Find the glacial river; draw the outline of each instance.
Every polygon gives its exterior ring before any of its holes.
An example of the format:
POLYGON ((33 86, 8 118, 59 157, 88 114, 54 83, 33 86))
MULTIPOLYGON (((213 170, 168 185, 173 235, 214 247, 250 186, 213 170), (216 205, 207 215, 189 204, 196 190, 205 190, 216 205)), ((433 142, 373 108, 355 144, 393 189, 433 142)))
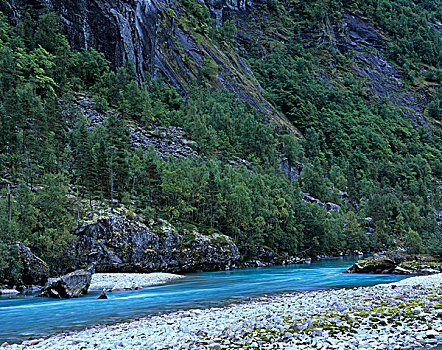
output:
POLYGON ((0 345, 4 342, 19 342, 27 339, 69 330, 83 329, 90 326, 100 324, 109 324, 156 314, 186 309, 216 307, 258 296, 287 292, 298 292, 310 290, 365 286, 402 280, 406 276, 388 275, 367 275, 343 274, 342 272, 355 261, 355 257, 340 258, 323 260, 307 264, 213 272, 207 272, 187 274, 182 278, 163 285, 148 287, 143 290, 137 291, 108 293, 109 300, 96 300, 99 293, 93 292, 79 299, 59 300, 26 296, 16 298, 0 297, 0 345))

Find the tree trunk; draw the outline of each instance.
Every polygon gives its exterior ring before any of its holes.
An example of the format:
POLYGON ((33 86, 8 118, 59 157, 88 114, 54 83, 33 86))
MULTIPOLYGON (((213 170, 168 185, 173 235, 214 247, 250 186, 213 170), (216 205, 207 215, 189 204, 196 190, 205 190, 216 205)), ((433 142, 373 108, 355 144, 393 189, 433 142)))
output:
POLYGON ((77 191, 76 195, 77 203, 77 212, 78 226, 80 226, 80 213, 79 196, 79 190, 78 185, 79 187, 78 181, 77 179, 77 191))
POLYGON ((8 221, 10 224, 12 220, 11 203, 11 199, 10 186, 8 183, 8 221))
POLYGON ((113 165, 113 150, 111 154, 110 165, 111 185, 111 212, 114 213, 114 182, 113 165))
POLYGON ((60 144, 59 140, 57 140, 57 144, 56 159, 56 172, 59 173, 60 173, 60 159, 59 142, 60 144))
POLYGON ((149 202, 149 206, 152 206, 151 191, 151 174, 149 170, 148 175, 148 190, 149 202))
POLYGON ((30 171, 29 177, 30 183, 31 191, 33 191, 33 174, 32 163, 32 159, 33 158, 29 157, 30 171))
POLYGON ((135 172, 133 176, 132 187, 132 196, 135 196, 135 187, 136 177, 135 172))
POLYGON ((213 237, 213 200, 211 200, 210 211, 210 222, 211 234, 212 239, 213 237))

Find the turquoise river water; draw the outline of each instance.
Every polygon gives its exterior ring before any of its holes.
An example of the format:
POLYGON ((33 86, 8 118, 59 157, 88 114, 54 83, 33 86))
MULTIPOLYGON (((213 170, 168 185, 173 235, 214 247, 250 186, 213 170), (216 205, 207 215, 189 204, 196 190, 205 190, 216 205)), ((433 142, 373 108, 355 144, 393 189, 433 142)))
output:
POLYGON ((216 307, 242 301, 249 298, 278 293, 337 288, 346 288, 379 284, 401 280, 405 276, 386 275, 345 274, 341 273, 355 261, 355 257, 320 260, 309 264, 294 265, 226 271, 185 274, 183 278, 163 285, 148 287, 139 291, 108 293, 108 300, 96 300, 99 293, 93 292, 82 298, 65 300, 59 300, 29 296, 16 298, 0 297, 0 344, 4 342, 18 342, 31 338, 48 335, 68 330, 80 329, 99 324, 109 324, 156 314, 186 309, 216 307))

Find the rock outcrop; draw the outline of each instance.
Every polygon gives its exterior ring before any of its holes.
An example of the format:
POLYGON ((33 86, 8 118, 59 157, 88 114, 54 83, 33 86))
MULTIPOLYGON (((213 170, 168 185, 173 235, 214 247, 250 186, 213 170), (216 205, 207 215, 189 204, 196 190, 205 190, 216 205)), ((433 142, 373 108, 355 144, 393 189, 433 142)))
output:
POLYGON ((329 214, 333 212, 340 212, 341 208, 339 205, 330 202, 324 203, 318 199, 313 197, 308 193, 302 193, 303 195, 303 202, 304 204, 308 203, 312 203, 316 204, 329 214))
POLYGON ((182 272, 216 270, 228 268, 239 259, 240 255, 237 247, 229 237, 216 233, 211 236, 202 234, 195 229, 190 230, 175 228, 164 220, 159 220, 155 222, 144 223, 138 218, 129 218, 118 215, 112 215, 107 218, 100 218, 95 221, 80 228, 74 233, 76 237, 67 251, 63 268, 71 270, 88 263, 96 262, 96 272, 182 272))
POLYGON ((288 178, 290 182, 292 182, 296 180, 300 175, 305 165, 299 162, 295 162, 295 164, 291 164, 287 158, 281 153, 278 154, 280 161, 280 167, 282 171, 288 178))
MULTIPOLYGON (((129 133, 133 149, 141 148, 147 150, 153 147, 159 157, 165 159, 186 159, 199 157, 198 151, 199 147, 196 141, 190 139, 186 133, 182 128, 173 126, 153 126, 149 129, 132 120, 125 120, 129 133)), ((74 113, 74 115, 78 115, 87 118, 88 128, 92 129, 104 124, 110 114, 116 114, 117 112, 110 110, 104 112, 97 110, 95 100, 82 93, 76 93, 74 100, 74 104, 72 109, 66 106, 66 114, 74 113)), ((70 124, 69 129, 75 126, 70 124)))
POLYGON ((22 272, 21 272, 23 284, 28 286, 35 285, 44 285, 48 281, 49 273, 49 267, 46 262, 41 259, 32 253, 30 249, 20 242, 17 243, 19 258, 23 266, 22 272))
POLYGON ((145 149, 152 147, 154 148, 160 158, 167 159, 182 159, 195 158, 199 156, 198 151, 198 144, 194 141, 189 139, 182 128, 172 126, 166 127, 157 127, 153 130, 146 130, 133 122, 130 122, 128 126, 131 134, 132 144, 135 148, 141 147, 145 149))
POLYGON ((417 275, 426 275, 438 273, 442 272, 442 263, 431 257, 426 255, 410 255, 402 252, 395 251, 375 255, 359 261, 345 271, 347 273, 358 273, 381 274, 417 275))
POLYGON ((49 279, 47 284, 42 291, 40 296, 44 297, 59 298, 76 298, 87 294, 89 287, 91 283, 92 277, 95 272, 95 264, 90 264, 87 268, 74 271, 63 276, 55 278, 49 279))
MULTIPOLYGON (((348 13, 339 18, 328 17, 324 24, 314 27, 310 33, 304 33, 304 38, 321 37, 321 43, 334 47, 337 52, 352 58, 352 63, 351 67, 354 73, 359 76, 364 83, 367 93, 367 98, 386 98, 417 125, 426 125, 424 111, 428 101, 428 91, 412 89, 404 83, 405 72, 389 63, 385 58, 384 52, 388 45, 381 35, 381 31, 357 16, 348 13)), ((321 77, 325 84, 329 84, 329 77, 324 73, 321 77)), ((312 45, 316 44, 312 40, 312 45)))

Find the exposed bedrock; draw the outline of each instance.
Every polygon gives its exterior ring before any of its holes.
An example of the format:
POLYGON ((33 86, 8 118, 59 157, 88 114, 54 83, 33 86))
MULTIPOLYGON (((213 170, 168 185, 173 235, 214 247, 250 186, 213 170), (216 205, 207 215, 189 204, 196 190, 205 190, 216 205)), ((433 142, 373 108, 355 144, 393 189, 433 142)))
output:
POLYGON ((96 272, 151 272, 155 271, 170 272, 186 272, 204 270, 218 270, 228 268, 240 258, 239 250, 230 238, 215 232, 213 236, 201 234, 196 230, 177 229, 165 221, 161 220, 145 224, 136 219, 129 219, 116 215, 106 218, 101 218, 80 228, 74 233, 76 237, 67 251, 64 261, 60 261, 62 270, 72 270, 89 263, 96 262, 96 272))

